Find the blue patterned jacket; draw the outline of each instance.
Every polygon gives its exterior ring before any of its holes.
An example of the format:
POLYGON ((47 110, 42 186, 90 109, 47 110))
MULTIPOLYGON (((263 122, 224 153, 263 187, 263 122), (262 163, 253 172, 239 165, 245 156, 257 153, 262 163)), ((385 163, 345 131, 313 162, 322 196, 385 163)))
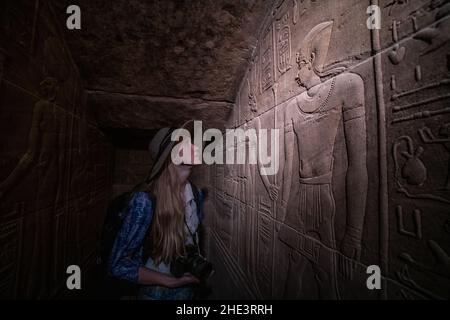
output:
MULTIPOLYGON (((147 192, 137 192, 132 195, 126 210, 120 213, 124 220, 115 240, 108 263, 108 273, 113 276, 122 279, 127 280, 134 283, 138 283, 138 270, 146 264, 143 260, 143 243, 152 220, 154 210, 154 206, 147 192)), ((203 221, 203 211, 204 193, 198 190, 198 206, 197 206, 199 221, 203 221)))

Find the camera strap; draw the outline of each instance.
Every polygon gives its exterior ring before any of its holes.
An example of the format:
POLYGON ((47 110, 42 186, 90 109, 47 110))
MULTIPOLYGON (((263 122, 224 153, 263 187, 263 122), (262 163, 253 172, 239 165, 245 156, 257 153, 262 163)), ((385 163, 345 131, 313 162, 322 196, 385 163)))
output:
MULTIPOLYGON (((193 195, 193 199, 196 207, 195 208, 196 214, 198 218, 198 222, 200 225, 200 217, 198 213, 200 209, 199 194, 197 187, 190 181, 189 182, 193 195)), ((199 225, 197 228, 193 233, 187 222, 186 211, 184 217, 184 221, 186 228, 187 228, 189 233, 192 238, 194 245, 197 249, 197 250, 200 255, 200 248, 198 242, 198 233, 199 225)), ((190 205, 192 210, 191 202, 189 202, 188 205, 189 207, 190 205)))
POLYGON ((199 245, 197 240, 198 230, 198 229, 193 233, 189 227, 186 220, 186 214, 184 217, 184 221, 185 225, 188 230, 189 234, 190 234, 195 246, 196 247, 199 254, 200 254, 200 250, 199 245))

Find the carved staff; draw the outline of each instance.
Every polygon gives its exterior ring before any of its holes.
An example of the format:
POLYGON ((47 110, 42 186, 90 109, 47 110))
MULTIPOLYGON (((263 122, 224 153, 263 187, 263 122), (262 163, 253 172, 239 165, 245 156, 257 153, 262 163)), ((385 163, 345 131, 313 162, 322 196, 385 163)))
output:
MULTIPOLYGON (((277 95, 278 83, 274 83, 272 89, 274 96, 274 105, 275 103, 274 112, 274 127, 272 128, 276 129, 277 127, 277 122, 278 124, 277 118, 278 104, 277 99, 277 95)), ((277 185, 277 174, 275 174, 274 177, 274 185, 278 186, 277 185)), ((272 151, 272 158, 273 156, 273 149, 272 151)), ((277 154, 276 156, 278 156, 277 154)))
MULTIPOLYGON (((374 56, 375 89, 376 95, 378 114, 379 158, 379 166, 380 174, 379 185, 380 207, 380 256, 381 268, 386 275, 388 272, 388 255, 389 229, 388 192, 387 169, 387 146, 386 123, 386 110, 384 98, 383 74, 380 33, 378 29, 371 29, 372 41, 372 48, 374 56)), ((371 0, 371 5, 379 6, 379 0, 371 0)), ((386 290, 383 290, 384 298, 386 298, 386 290)))

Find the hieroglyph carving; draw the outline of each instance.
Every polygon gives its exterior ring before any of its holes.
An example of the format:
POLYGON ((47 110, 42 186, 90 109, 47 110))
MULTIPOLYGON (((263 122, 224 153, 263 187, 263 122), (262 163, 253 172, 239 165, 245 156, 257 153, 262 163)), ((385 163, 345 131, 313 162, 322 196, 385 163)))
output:
POLYGON ((264 34, 261 45, 261 86, 264 91, 269 89, 273 85, 274 81, 273 58, 273 35, 272 26, 269 26, 264 34))
POLYGON ((419 209, 415 209, 413 212, 412 218, 414 223, 414 231, 410 230, 407 230, 405 226, 406 215, 403 210, 402 206, 397 206, 396 210, 397 212, 398 226, 398 230, 400 234, 408 236, 419 239, 419 240, 422 239, 422 225, 421 212, 419 209))
MULTIPOLYGON (((427 168, 420 157, 425 150, 421 147, 415 148, 413 140, 410 136, 401 136, 393 143, 393 155, 395 170, 395 176, 394 176, 398 192, 403 194, 410 199, 427 199, 446 203, 450 203, 450 199, 435 190, 431 191, 425 191, 425 183, 428 178, 427 168), (418 192, 412 190, 416 189, 421 190, 418 192)), ((419 133, 426 143, 431 143, 434 137, 431 132, 423 128, 419 133)))
MULTIPOLYGON (((419 130, 419 134, 421 137, 424 143, 429 144, 439 144, 443 146, 450 156, 450 122, 441 126, 439 130, 439 137, 436 137, 433 133, 430 128, 426 127, 419 130)), ((444 186, 444 190, 450 191, 450 158, 448 164, 448 169, 446 181, 444 186)))
POLYGON ((291 33, 289 23, 289 12, 285 13, 280 20, 276 22, 276 31, 277 43, 276 41, 277 49, 277 64, 278 70, 282 75, 286 72, 291 69, 291 33))
POLYGON ((251 66, 247 81, 248 91, 248 104, 250 111, 256 113, 258 110, 258 105, 257 96, 259 93, 258 89, 257 91, 258 85, 258 71, 257 73, 258 67, 258 63, 259 61, 257 56, 252 63, 251 66))

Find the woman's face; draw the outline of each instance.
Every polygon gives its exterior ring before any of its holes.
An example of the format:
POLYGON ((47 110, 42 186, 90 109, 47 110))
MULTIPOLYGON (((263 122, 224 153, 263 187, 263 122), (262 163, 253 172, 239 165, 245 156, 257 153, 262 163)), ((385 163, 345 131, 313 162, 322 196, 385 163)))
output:
POLYGON ((194 166, 201 164, 199 149, 193 144, 189 144, 189 145, 184 147, 180 149, 179 153, 180 157, 184 159, 183 156, 183 151, 186 150, 190 150, 190 155, 189 153, 188 161, 185 161, 180 164, 176 165, 173 163, 170 164, 176 172, 182 183, 186 182, 190 175, 194 166))

